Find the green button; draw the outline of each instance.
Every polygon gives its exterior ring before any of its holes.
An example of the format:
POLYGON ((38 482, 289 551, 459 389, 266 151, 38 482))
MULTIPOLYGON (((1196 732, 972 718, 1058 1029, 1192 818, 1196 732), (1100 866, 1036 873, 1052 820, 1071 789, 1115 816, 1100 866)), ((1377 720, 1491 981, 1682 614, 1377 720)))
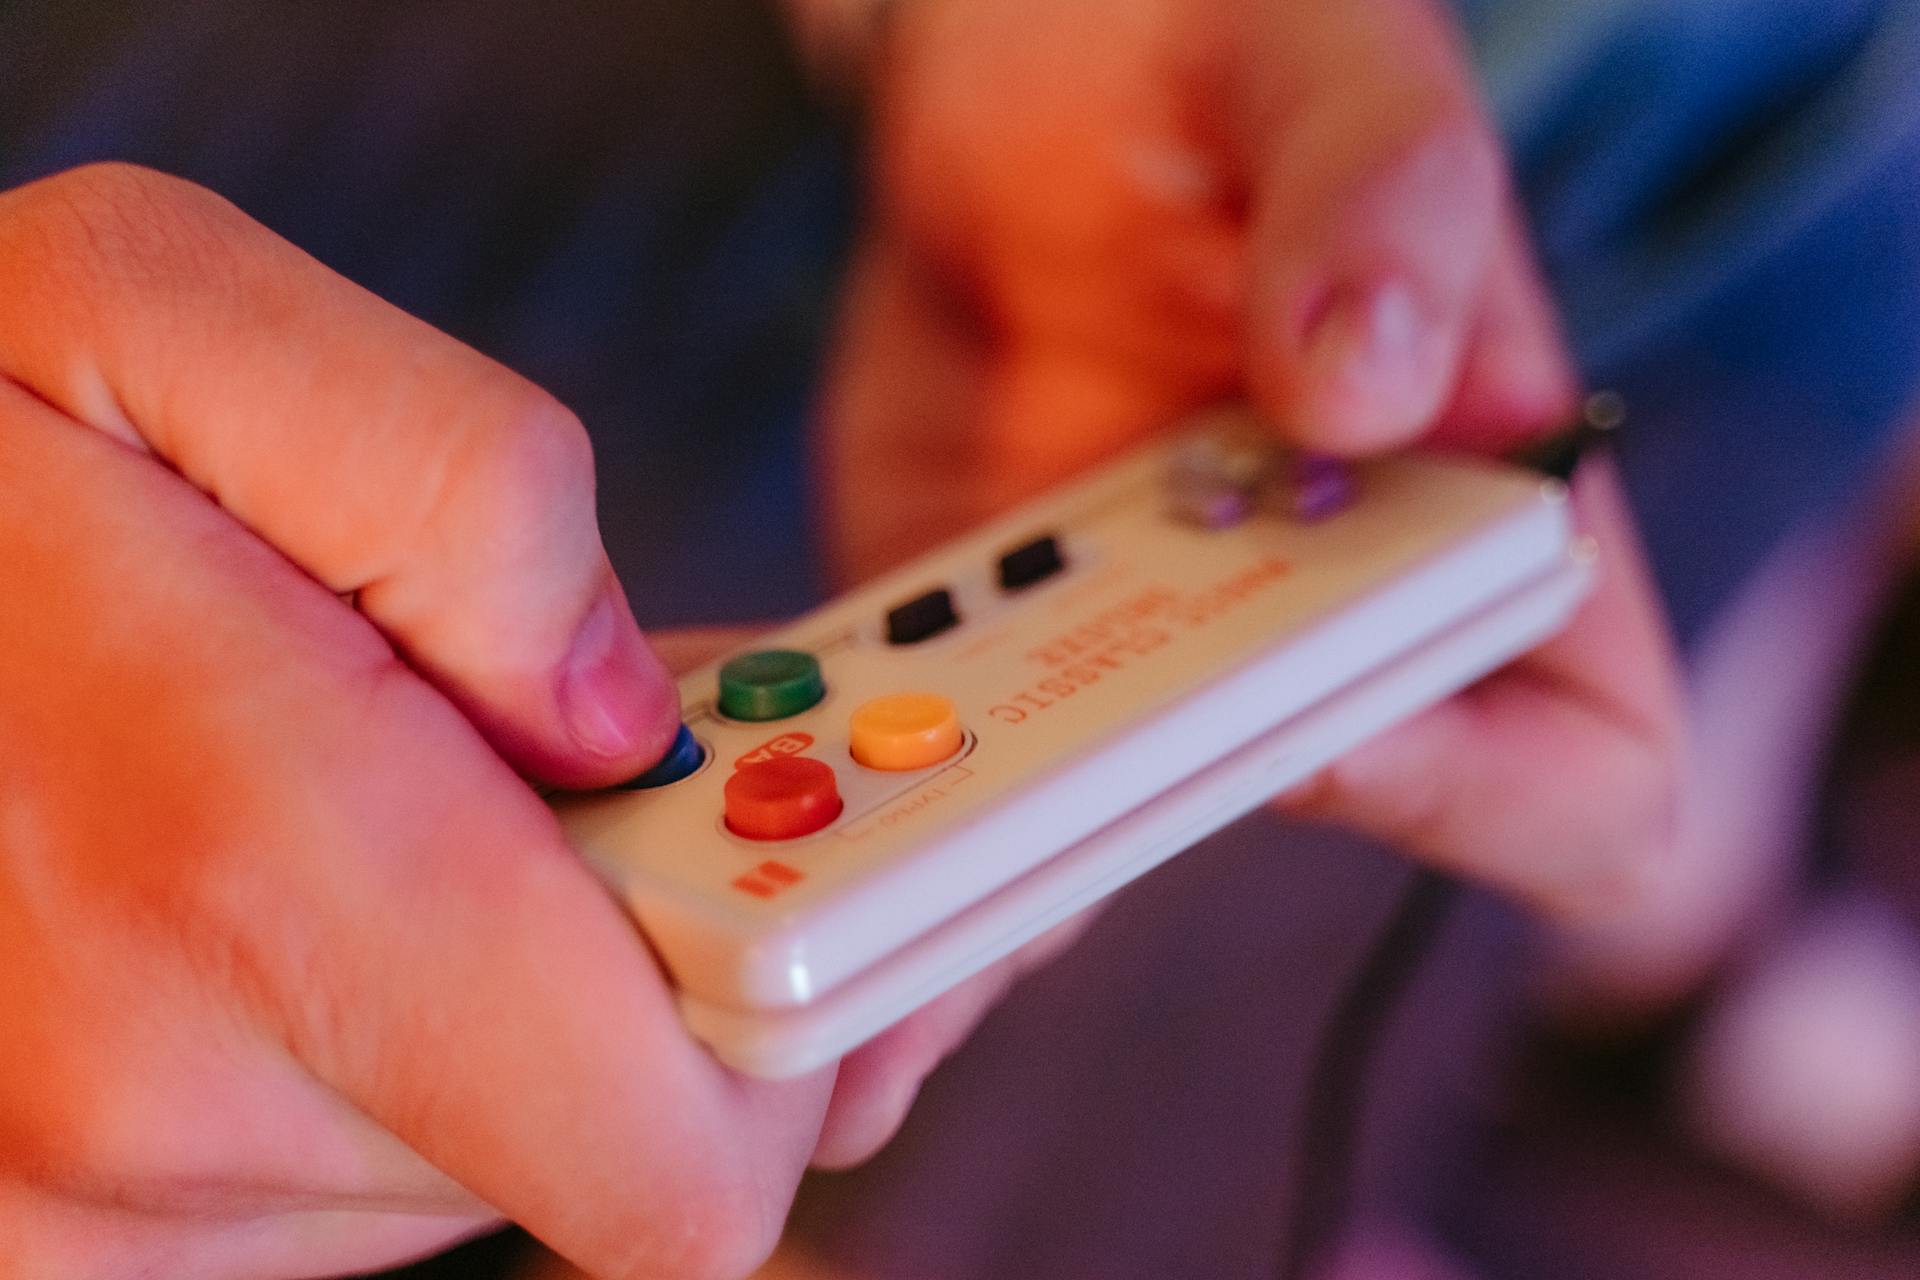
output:
POLYGON ((723 715, 739 721, 768 721, 799 714, 820 702, 826 691, 819 663, 811 654, 789 650, 766 650, 739 656, 725 663, 719 674, 719 710, 723 715))

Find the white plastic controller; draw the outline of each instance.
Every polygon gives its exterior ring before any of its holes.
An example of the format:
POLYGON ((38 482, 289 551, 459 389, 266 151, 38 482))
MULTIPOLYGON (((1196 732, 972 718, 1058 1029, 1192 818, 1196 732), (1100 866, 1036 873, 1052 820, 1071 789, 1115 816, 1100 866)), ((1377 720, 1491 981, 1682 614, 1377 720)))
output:
POLYGON ((1324 766, 1354 745, 1500 666, 1555 632, 1585 592, 1589 565, 1558 485, 1530 472, 1480 461, 1407 456, 1363 464, 1348 473, 1309 472, 1229 410, 1130 455, 816 611, 680 682, 688 735, 645 788, 555 798, 565 832, 628 906, 678 986, 684 1021, 726 1063, 757 1077, 790 1077, 832 1060, 975 972, 1324 766), (1351 494, 1302 493, 1332 483, 1351 494))

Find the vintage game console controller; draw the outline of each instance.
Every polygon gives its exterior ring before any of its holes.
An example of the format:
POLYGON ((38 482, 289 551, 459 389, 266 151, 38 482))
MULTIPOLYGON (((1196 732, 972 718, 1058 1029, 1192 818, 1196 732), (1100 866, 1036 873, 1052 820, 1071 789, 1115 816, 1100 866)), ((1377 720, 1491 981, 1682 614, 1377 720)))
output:
POLYGON ((1314 772, 1360 742, 1505 663, 1555 632, 1584 593, 1590 556, 1573 531, 1562 486, 1531 471, 1484 461, 1408 455, 1343 468, 1287 451, 1238 411, 1223 410, 841 598, 680 681, 686 726, 663 762, 622 789, 554 798, 566 834, 632 912, 677 986, 684 1022, 725 1063, 756 1077, 789 1077, 833 1060, 962 980, 1314 772))

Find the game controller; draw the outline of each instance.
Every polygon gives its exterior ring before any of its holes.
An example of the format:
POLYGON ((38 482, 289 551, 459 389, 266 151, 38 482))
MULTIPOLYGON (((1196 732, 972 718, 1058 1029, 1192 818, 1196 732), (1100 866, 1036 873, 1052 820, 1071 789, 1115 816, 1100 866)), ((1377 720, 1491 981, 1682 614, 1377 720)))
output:
POLYGON ((553 798, 566 835, 630 910, 676 985, 683 1021, 724 1062, 755 1077, 787 1078, 831 1061, 997 959, 1312 774, 1360 742, 1488 673, 1553 634, 1585 593, 1592 554, 1573 529, 1562 486, 1533 472, 1487 460, 1409 455, 1341 467, 1282 448, 1242 410, 1218 411, 825 606, 680 681, 685 726, 663 761, 621 789, 553 798))

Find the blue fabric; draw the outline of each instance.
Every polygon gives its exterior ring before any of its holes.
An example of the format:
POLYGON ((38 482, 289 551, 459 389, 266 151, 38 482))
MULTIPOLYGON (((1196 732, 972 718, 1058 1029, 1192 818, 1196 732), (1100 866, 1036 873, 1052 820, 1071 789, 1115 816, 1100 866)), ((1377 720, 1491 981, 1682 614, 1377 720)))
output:
POLYGON ((1908 0, 1580 0, 1466 0, 1462 7, 1488 94, 1513 151, 1518 178, 1574 348, 1593 382, 1623 389, 1633 412, 1622 450, 1624 469, 1676 627, 1690 641, 1784 529, 1854 492, 1920 384, 1920 5, 1908 0))

